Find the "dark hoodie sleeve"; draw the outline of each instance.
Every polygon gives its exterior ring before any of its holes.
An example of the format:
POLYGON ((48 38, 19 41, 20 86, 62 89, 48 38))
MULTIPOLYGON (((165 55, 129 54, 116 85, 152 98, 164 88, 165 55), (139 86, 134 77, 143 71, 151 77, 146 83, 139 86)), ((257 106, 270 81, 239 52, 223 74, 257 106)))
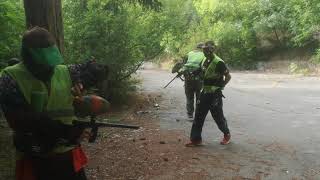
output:
POLYGON ((10 113, 11 114, 17 114, 14 112, 18 109, 26 108, 27 104, 22 93, 19 91, 17 83, 9 76, 5 74, 0 77, 0 88, 1 86, 0 93, 0 102, 1 108, 3 111, 6 117, 8 123, 11 127, 15 129, 16 125, 16 120, 13 119, 15 118, 9 118, 7 117, 8 115, 11 117, 10 113))
POLYGON ((223 75, 229 72, 229 71, 225 63, 224 62, 220 62, 217 64, 216 73, 222 74, 220 75, 223 75))

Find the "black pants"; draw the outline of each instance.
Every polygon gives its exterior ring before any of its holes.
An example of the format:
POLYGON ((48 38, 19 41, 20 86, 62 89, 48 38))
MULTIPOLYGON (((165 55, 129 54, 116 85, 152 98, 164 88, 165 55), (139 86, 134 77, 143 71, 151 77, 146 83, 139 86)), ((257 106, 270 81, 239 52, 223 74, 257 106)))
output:
POLYGON ((79 172, 75 172, 74 169, 72 156, 71 151, 65 153, 57 155, 53 157, 47 157, 43 158, 37 157, 32 158, 33 163, 35 170, 35 176, 36 176, 38 180, 87 180, 84 169, 80 170, 79 172))
POLYGON ((191 138, 190 136, 191 141, 193 141, 202 140, 202 139, 201 135, 204 122, 209 110, 210 110, 211 114, 217 125, 220 130, 225 134, 229 134, 230 132, 228 127, 227 122, 224 116, 223 111, 222 93, 221 91, 217 91, 214 93, 201 93, 200 98, 200 104, 196 107, 196 111, 194 120, 191 131, 191 138))
POLYGON ((196 96, 196 101, 198 100, 200 96, 201 86, 201 81, 199 80, 187 80, 186 78, 184 87, 185 85, 186 102, 186 106, 187 112, 189 115, 193 115, 195 103, 194 104, 194 99, 196 96))

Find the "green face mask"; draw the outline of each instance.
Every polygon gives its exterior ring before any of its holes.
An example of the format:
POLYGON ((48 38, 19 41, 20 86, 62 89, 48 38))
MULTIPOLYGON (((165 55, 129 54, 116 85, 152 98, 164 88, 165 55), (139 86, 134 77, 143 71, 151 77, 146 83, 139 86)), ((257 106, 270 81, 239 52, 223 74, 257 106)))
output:
POLYGON ((63 63, 63 59, 60 53, 58 48, 54 45, 47 48, 33 48, 29 49, 32 55, 34 61, 39 64, 42 64, 50 66, 55 66, 60 64, 63 63))

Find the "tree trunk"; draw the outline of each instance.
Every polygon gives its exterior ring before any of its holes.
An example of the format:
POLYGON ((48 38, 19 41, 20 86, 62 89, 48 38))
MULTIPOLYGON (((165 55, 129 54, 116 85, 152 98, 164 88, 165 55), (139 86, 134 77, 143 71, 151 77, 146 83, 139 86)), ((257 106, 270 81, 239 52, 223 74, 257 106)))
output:
POLYGON ((61 0, 24 0, 24 4, 27 28, 29 29, 36 26, 42 27, 46 29, 55 37, 57 46, 58 46, 62 54, 64 51, 64 39, 63 28, 62 11, 62 7, 61 0))
POLYGON ((281 41, 276 29, 277 28, 273 28, 274 33, 278 42, 280 47, 282 47, 282 41, 281 41))

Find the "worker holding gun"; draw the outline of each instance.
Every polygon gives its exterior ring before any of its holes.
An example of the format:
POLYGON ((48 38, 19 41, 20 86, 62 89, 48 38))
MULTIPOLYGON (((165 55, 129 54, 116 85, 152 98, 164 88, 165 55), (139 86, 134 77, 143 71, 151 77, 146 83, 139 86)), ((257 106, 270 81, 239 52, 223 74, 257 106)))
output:
POLYGON ((87 161, 86 157, 79 144, 79 140, 84 134, 84 126, 74 126, 75 115, 74 98, 71 89, 76 93, 82 90, 90 87, 105 79, 107 75, 107 70, 105 66, 100 65, 93 61, 75 65, 60 65, 64 62, 61 55, 55 44, 54 38, 46 29, 35 27, 23 34, 21 50, 22 61, 15 65, 8 67, 1 72, 0 83, 0 104, 9 125, 14 130, 14 144, 17 152, 16 171, 16 180, 87 180, 84 169, 87 161))
POLYGON ((185 79, 184 87, 185 91, 186 99, 186 106, 187 114, 188 118, 193 118, 195 103, 194 99, 196 99, 196 103, 198 103, 202 86, 202 78, 200 73, 201 71, 201 64, 205 59, 204 53, 202 52, 202 48, 204 45, 204 43, 199 43, 195 48, 195 49, 189 52, 187 56, 188 57, 187 61, 184 65, 180 70, 179 72, 183 74, 185 79))
POLYGON ((172 73, 177 73, 177 75, 163 88, 165 88, 172 82, 177 78, 181 78, 182 75, 184 78, 184 86, 186 98, 186 106, 187 114, 188 118, 192 119, 193 118, 195 103, 194 99, 196 99, 196 103, 200 102, 199 101, 201 88, 202 88, 201 63, 205 60, 205 56, 203 52, 202 53, 202 48, 204 45, 204 43, 199 43, 198 45, 183 58, 183 63, 180 62, 175 65, 172 70, 172 73))

